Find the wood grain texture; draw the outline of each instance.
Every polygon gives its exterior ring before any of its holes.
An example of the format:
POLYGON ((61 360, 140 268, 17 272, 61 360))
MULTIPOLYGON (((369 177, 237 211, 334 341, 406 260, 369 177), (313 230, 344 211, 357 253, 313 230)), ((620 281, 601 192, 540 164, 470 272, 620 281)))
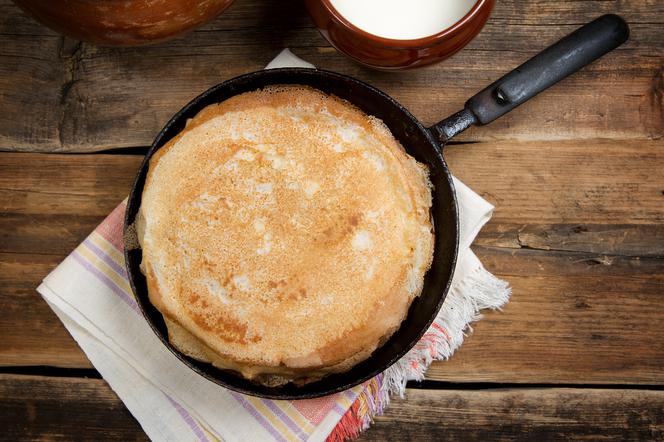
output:
MULTIPOLYGON (((454 359, 431 366, 427 378, 457 382, 612 383, 664 384, 664 331, 654 325, 664 320, 661 296, 664 291, 664 244, 661 225, 664 218, 664 149, 659 141, 610 142, 596 141, 519 143, 507 142, 453 146, 445 153, 453 171, 476 191, 497 205, 496 213, 477 239, 475 249, 489 270, 513 284, 513 299, 504 311, 486 314, 454 359)), ((68 367, 89 367, 88 361, 34 290, 43 276, 80 242, 127 193, 141 157, 120 155, 52 155, 5 153, 0 155, 0 187, 2 194, 0 277, 3 307, 0 311, 0 332, 6 337, 0 345, 0 365, 50 365, 68 367), (35 327, 19 326, 27 320, 35 327)))
MULTIPOLYGON (((660 440, 664 435, 664 391, 619 389, 613 390, 585 389, 524 389, 490 390, 430 390, 408 389, 405 400, 394 399, 383 416, 378 417, 369 430, 360 437, 359 441, 410 440, 512 440, 516 438, 536 440, 650 440, 660 440)), ((147 440, 139 425, 104 381, 95 379, 38 377, 34 376, 0 375, 0 423, 5 437, 12 441, 35 440, 147 440)))
POLYGON ((132 441, 145 441, 149 440, 138 423, 106 383, 97 379, 73 378, 55 378, 32 376, 0 375, 0 423, 3 429, 3 439, 13 441, 57 440, 62 441, 108 441, 115 440, 132 441))
POLYGON ((545 382, 579 384, 607 383, 630 384, 663 384, 664 351, 658 325, 664 320, 664 309, 661 305, 661 296, 664 291, 664 261, 607 257, 581 253, 558 253, 519 249, 514 250, 475 248, 477 254, 491 272, 510 282, 513 291, 510 303, 500 312, 486 313, 483 320, 473 325, 473 331, 455 356, 446 362, 431 364, 426 378, 458 382, 545 382))
POLYGON ((0 366, 20 366, 49 365, 74 368, 79 367, 92 367, 84 354, 46 303, 35 290, 43 277, 47 274, 62 260, 63 256, 51 255, 0 253, 0 335, 7 337, 0 345, 0 366))
POLYGON ((0 365, 7 366, 52 365, 64 367, 91 367, 90 363, 62 325, 35 290, 43 278, 93 230, 127 194, 142 158, 138 156, 92 155, 75 156, 1 153, 0 161, 0 334, 10 337, 0 344, 0 365), (16 327, 21 317, 30 322, 30 327, 16 327))
MULTIPOLYGON (((502 312, 487 312, 452 360, 431 365, 423 389, 408 389, 406 400, 395 399, 360 440, 664 440, 664 305, 664 11, 664 2, 649 0, 591 0, 585 1, 501 0, 484 30, 467 48, 446 62, 419 70, 397 73, 376 72, 360 67, 329 46, 313 27, 301 3, 275 0, 243 0, 203 28, 170 42, 141 48, 102 48, 64 38, 35 22, 7 0, 0 1, 0 151, 83 152, 148 146, 170 116, 202 90, 234 76, 261 68, 285 46, 320 67, 355 76, 389 92, 428 125, 460 109, 468 97, 572 30, 604 13, 620 13, 630 23, 632 34, 626 45, 489 126, 470 129, 457 139, 468 143, 447 146, 444 154, 454 174, 497 207, 492 219, 483 229, 472 247, 489 270, 512 284, 513 298, 502 312), (472 382, 506 384, 511 388, 487 389, 472 382), (528 384, 574 386, 583 388, 533 388, 528 384)), ((91 368, 90 363, 34 288, 127 194, 142 157, 129 155, 50 155, 0 152, 0 345, 0 366, 3 371, 73 376, 90 373, 39 367, 91 368)), ((103 380, 97 379, 0 374, 0 425, 6 440, 148 440, 137 422, 103 380)))
POLYGON ((359 440, 394 440, 405 441, 438 440, 460 441, 467 440, 484 440, 499 441, 522 440, 552 441, 557 440, 661 440, 664 436, 664 392, 654 391, 579 389, 524 389, 509 389, 469 391, 423 390, 408 390, 405 400, 394 399, 387 410, 359 440))
POLYGON ((226 79, 261 68, 284 47, 323 68, 355 76, 389 92, 429 125, 458 110, 468 97, 558 39, 604 12, 622 13, 632 26, 632 37, 625 46, 488 127, 472 129, 458 139, 467 141, 512 139, 539 140, 600 138, 619 139, 660 139, 664 133, 663 93, 664 89, 664 32, 664 3, 649 0, 552 2, 545 0, 508 0, 499 2, 485 29, 466 49, 443 63, 422 69, 397 73, 376 72, 359 66, 329 46, 312 25, 299 1, 287 7, 280 0, 247 0, 238 2, 215 20, 196 31, 170 42, 139 48, 104 48, 70 41, 36 24, 7 0, 0 0, 0 104, 5 112, 0 117, 0 149, 35 151, 84 151, 149 145, 158 131, 180 107, 207 88, 226 79))
POLYGON ((453 173, 497 207, 491 223, 495 226, 505 224, 559 224, 636 225, 660 225, 664 220, 664 175, 661 170, 664 163, 664 140, 644 141, 574 140, 562 142, 507 142, 448 146, 444 154, 453 173))

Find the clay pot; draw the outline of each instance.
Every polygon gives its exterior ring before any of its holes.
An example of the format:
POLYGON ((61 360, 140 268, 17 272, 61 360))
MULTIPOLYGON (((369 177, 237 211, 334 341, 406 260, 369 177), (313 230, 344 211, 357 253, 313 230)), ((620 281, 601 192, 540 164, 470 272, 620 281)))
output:
POLYGON ((188 31, 213 18, 226 9, 234 0, 13 0, 16 4, 43 24, 59 32, 80 40, 102 45, 125 46, 146 44, 166 40, 188 31))
POLYGON ((369 33, 352 24, 336 10, 329 0, 305 0, 310 14, 322 35, 337 49, 359 62, 370 67, 387 70, 413 68, 437 62, 446 59, 467 45, 481 30, 486 22, 495 3, 495 0, 478 0, 468 13, 454 25, 434 35, 418 39, 404 40, 384 38, 369 33))

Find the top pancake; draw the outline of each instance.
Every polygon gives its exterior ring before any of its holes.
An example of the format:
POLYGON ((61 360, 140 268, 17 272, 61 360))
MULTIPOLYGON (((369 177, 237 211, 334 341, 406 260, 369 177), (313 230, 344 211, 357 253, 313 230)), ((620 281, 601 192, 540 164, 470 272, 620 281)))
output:
POLYGON ((341 100, 305 86, 277 86, 242 94, 204 109, 151 159, 139 214, 138 230, 150 300, 179 332, 178 347, 191 356, 237 370, 248 378, 276 374, 293 379, 319 376, 327 372, 344 370, 365 358, 400 326, 414 297, 421 292, 424 274, 431 264, 433 249, 433 227, 430 219, 431 193, 427 169, 408 156, 383 123, 341 100))

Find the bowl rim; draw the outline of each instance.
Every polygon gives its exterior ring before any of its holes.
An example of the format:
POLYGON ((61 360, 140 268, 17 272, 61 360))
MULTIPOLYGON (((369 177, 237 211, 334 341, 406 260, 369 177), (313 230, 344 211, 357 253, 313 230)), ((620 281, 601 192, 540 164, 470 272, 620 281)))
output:
POLYGON ((478 16, 483 9, 490 8, 495 0, 477 0, 471 9, 464 16, 451 26, 431 35, 414 39, 397 39, 385 37, 370 33, 362 29, 355 25, 347 19, 332 5, 331 0, 318 0, 327 11, 333 18, 347 29, 365 39, 368 39, 386 46, 401 48, 410 48, 430 46, 437 43, 466 26, 478 16))

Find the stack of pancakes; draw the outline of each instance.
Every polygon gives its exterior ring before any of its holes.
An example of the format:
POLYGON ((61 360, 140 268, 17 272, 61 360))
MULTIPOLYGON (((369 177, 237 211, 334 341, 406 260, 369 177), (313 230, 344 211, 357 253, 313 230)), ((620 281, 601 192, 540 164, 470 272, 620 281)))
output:
POLYGON ((430 217, 431 189, 426 168, 408 155, 382 122, 344 101, 305 86, 277 86, 242 94, 203 109, 182 132, 152 156, 137 222, 138 237, 143 251, 142 270, 147 280, 150 300, 166 319, 171 343, 184 354, 268 385, 315 380, 329 373, 344 371, 363 360, 396 331, 406 315, 412 300, 419 295, 433 255, 433 225, 430 217))

